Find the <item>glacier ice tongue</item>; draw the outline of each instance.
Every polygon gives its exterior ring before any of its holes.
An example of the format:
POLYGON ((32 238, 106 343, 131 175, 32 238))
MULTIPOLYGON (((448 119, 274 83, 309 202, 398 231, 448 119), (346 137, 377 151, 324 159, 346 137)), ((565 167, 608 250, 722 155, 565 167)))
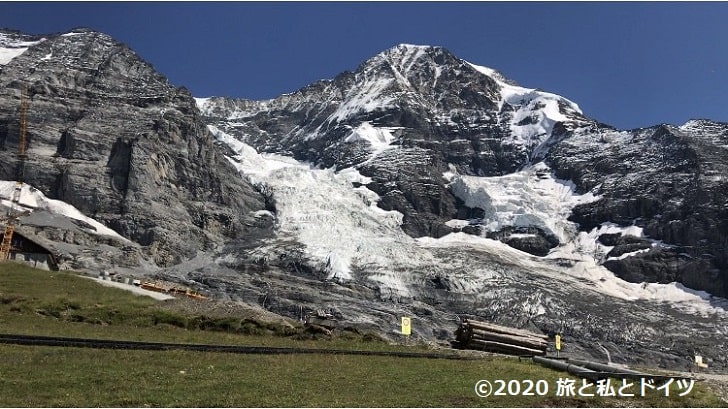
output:
MULTIPOLYGON (((371 181, 352 167, 340 170, 320 169, 281 155, 256 153, 255 149, 210 125, 214 135, 237 153, 229 159, 245 177, 269 190, 276 202, 276 226, 279 235, 295 237, 305 247, 306 257, 311 266, 326 274, 327 279, 338 281, 364 280, 377 285, 381 297, 395 299, 410 297, 414 288, 421 287, 431 274, 439 274, 451 283, 451 289, 462 294, 477 294, 486 286, 494 286, 500 274, 485 266, 471 266, 462 271, 452 268, 453 263, 470 263, 460 259, 463 247, 497 256, 497 263, 516 265, 541 276, 567 283, 572 286, 625 300, 674 300, 676 307, 692 311, 721 312, 701 295, 683 291, 673 284, 652 284, 643 286, 621 280, 595 260, 599 230, 579 233, 576 224, 567 220, 572 208, 578 204, 594 201, 600 198, 592 193, 576 194, 573 183, 555 178, 546 164, 536 163, 512 174, 494 177, 465 176, 449 172, 454 193, 470 206, 485 208, 487 216, 486 225, 492 229, 511 225, 536 226, 557 235, 561 244, 545 257, 532 256, 498 241, 461 233, 452 233, 437 239, 426 237, 415 239, 405 234, 401 228, 403 214, 395 211, 385 211, 377 206, 378 195, 364 186, 354 187, 354 182, 365 184, 371 181), (559 260, 571 260, 571 267, 559 266, 559 260), (437 249, 453 249, 444 254, 437 249)), ((640 235, 636 228, 623 227, 622 232, 640 235)), ((611 232, 615 228, 606 226, 602 230, 611 232)))
POLYGON ((229 159, 245 177, 249 177, 254 183, 263 184, 270 190, 276 204, 276 221, 279 234, 290 234, 306 247, 307 254, 318 269, 327 273, 327 278, 334 280, 351 280, 359 272, 373 281, 379 283, 381 288, 401 296, 407 296, 406 276, 397 272, 404 266, 411 269, 434 264, 434 259, 428 251, 419 248, 413 239, 401 230, 402 214, 395 211, 385 211, 377 206, 378 195, 364 186, 354 187, 353 182, 366 183, 370 180, 351 167, 337 172, 332 169, 318 169, 295 160, 277 155, 260 155, 255 149, 215 128, 209 128, 220 141, 229 145, 236 154, 229 159))
POLYGON ((532 165, 528 165, 521 171, 503 176, 487 177, 447 174, 443 176, 451 179, 450 186, 453 193, 464 202, 467 207, 478 208, 484 210, 483 228, 488 232, 495 232, 507 227, 537 227, 556 236, 562 244, 569 241, 576 235, 576 225, 566 220, 575 205, 594 201, 599 198, 591 193, 577 195, 573 183, 554 178, 549 167, 542 162, 532 165))

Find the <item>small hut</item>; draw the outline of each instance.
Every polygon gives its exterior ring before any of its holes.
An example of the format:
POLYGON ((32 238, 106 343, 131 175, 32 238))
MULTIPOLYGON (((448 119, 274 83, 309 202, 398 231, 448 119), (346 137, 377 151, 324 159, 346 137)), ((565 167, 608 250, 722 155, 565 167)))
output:
MULTIPOLYGON (((24 263, 36 268, 55 271, 59 270, 57 258, 52 251, 42 245, 19 232, 15 231, 12 237, 11 246, 8 259, 24 263)), ((2 240, 4 228, 0 232, 0 240, 2 240)))

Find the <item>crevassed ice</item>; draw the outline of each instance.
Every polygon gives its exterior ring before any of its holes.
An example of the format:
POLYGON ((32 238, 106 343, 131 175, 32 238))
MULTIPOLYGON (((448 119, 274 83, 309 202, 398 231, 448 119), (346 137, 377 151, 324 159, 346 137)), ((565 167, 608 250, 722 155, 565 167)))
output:
POLYGON ((459 198, 469 207, 483 209, 485 213, 483 224, 484 229, 489 232, 495 232, 509 226, 520 227, 537 227, 552 233, 562 242, 568 241, 575 234, 576 228, 574 224, 566 220, 576 204, 591 202, 597 199, 593 194, 576 195, 573 183, 553 178, 547 165, 542 162, 529 166, 518 172, 502 176, 492 177, 483 177, 448 174, 452 191, 459 198))
POLYGON ((352 167, 336 172, 332 169, 319 169, 280 155, 260 155, 255 149, 210 125, 211 132, 221 141, 227 143, 236 154, 229 159, 243 175, 255 183, 264 184, 271 191, 276 203, 277 231, 293 236, 306 247, 306 252, 317 268, 327 272, 329 279, 350 280, 357 274, 361 274, 378 283, 381 290, 401 296, 408 295, 407 282, 411 277, 400 271, 409 271, 420 266, 430 266, 436 263, 430 252, 419 248, 414 240, 401 230, 402 214, 395 211, 385 211, 377 206, 378 195, 365 187, 353 188, 352 182, 367 183, 369 180, 352 167))

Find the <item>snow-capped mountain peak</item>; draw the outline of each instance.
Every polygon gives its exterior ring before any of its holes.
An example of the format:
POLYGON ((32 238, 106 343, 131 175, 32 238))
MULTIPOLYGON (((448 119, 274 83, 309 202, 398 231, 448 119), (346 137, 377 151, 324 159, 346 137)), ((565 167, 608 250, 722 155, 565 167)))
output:
POLYGON ((421 64, 443 64, 445 53, 449 54, 446 50, 441 47, 406 44, 400 44, 381 53, 363 64, 365 65, 382 60, 391 65, 391 67, 399 73, 405 76, 414 69, 421 68, 421 64))
POLYGON ((6 32, 0 31, 0 66, 5 65, 18 56, 23 54, 30 47, 39 43, 44 40, 17 33, 6 32))
MULTIPOLYGON (((245 141, 261 151, 290 152, 299 159, 327 167, 340 165, 339 160, 345 156, 347 165, 362 162, 382 153, 381 145, 371 145, 372 139, 352 136, 352 130, 366 123, 382 136, 392 132, 386 139, 401 145, 420 145, 423 141, 435 138, 471 140, 485 138, 476 144, 488 147, 475 153, 484 156, 498 144, 504 147, 514 170, 543 156, 556 123, 585 121, 577 104, 557 95, 518 86, 494 70, 470 63, 455 56, 443 47, 406 44, 400 44, 369 58, 352 73, 344 73, 331 80, 320 81, 297 91, 268 101, 235 100, 220 98, 197 99, 198 106, 205 116, 219 118, 218 128, 245 141), (277 111, 276 121, 286 130, 271 139, 270 131, 261 129, 257 123, 261 113, 277 111), (294 112, 306 112, 304 117, 288 115, 294 112), (356 151, 355 156, 341 154, 356 151)), ((478 168, 479 159, 466 173, 483 174, 497 174, 502 171, 478 168)))
POLYGON ((727 167, 725 148, 728 125, 707 121, 621 132, 583 116, 575 103, 557 95, 519 86, 494 70, 468 63, 440 47, 398 45, 371 58, 354 70, 266 101, 203 98, 194 101, 187 92, 174 87, 126 47, 99 33, 78 29, 30 46, 40 38, 17 37, 2 47, 16 50, 0 72, 0 169, 5 180, 13 180, 16 164, 18 90, 23 81, 33 85, 27 182, 48 197, 74 206, 34 197, 36 209, 21 222, 28 232, 58 244, 66 265, 98 272, 101 266, 117 266, 199 285, 219 297, 259 305, 275 313, 298 317, 301 309, 329 309, 344 326, 364 327, 387 335, 402 314, 416 318, 415 336, 446 341, 462 315, 569 336, 574 350, 597 355, 606 347, 616 361, 635 360, 685 365, 696 352, 727 368, 728 302, 718 297, 728 294, 726 239, 727 167), (113 237, 114 231, 135 244, 113 237))

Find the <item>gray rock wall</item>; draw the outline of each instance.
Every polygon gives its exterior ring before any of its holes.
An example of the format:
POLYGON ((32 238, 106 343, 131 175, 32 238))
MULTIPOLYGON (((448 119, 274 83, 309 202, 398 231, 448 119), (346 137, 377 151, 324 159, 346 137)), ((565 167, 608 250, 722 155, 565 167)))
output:
POLYGON ((249 228, 249 212, 264 209, 264 200, 232 167, 214 144, 214 140, 199 116, 194 100, 187 90, 175 87, 127 47, 100 33, 86 30, 79 30, 63 36, 50 36, 0 68, 0 170, 0 179, 15 180, 17 171, 18 111, 21 88, 27 85, 29 97, 28 132, 28 154, 25 173, 25 182, 39 189, 48 197, 65 201, 143 247, 144 253, 160 266, 170 265, 195 256, 198 251, 210 250, 230 238, 244 236, 249 228))

